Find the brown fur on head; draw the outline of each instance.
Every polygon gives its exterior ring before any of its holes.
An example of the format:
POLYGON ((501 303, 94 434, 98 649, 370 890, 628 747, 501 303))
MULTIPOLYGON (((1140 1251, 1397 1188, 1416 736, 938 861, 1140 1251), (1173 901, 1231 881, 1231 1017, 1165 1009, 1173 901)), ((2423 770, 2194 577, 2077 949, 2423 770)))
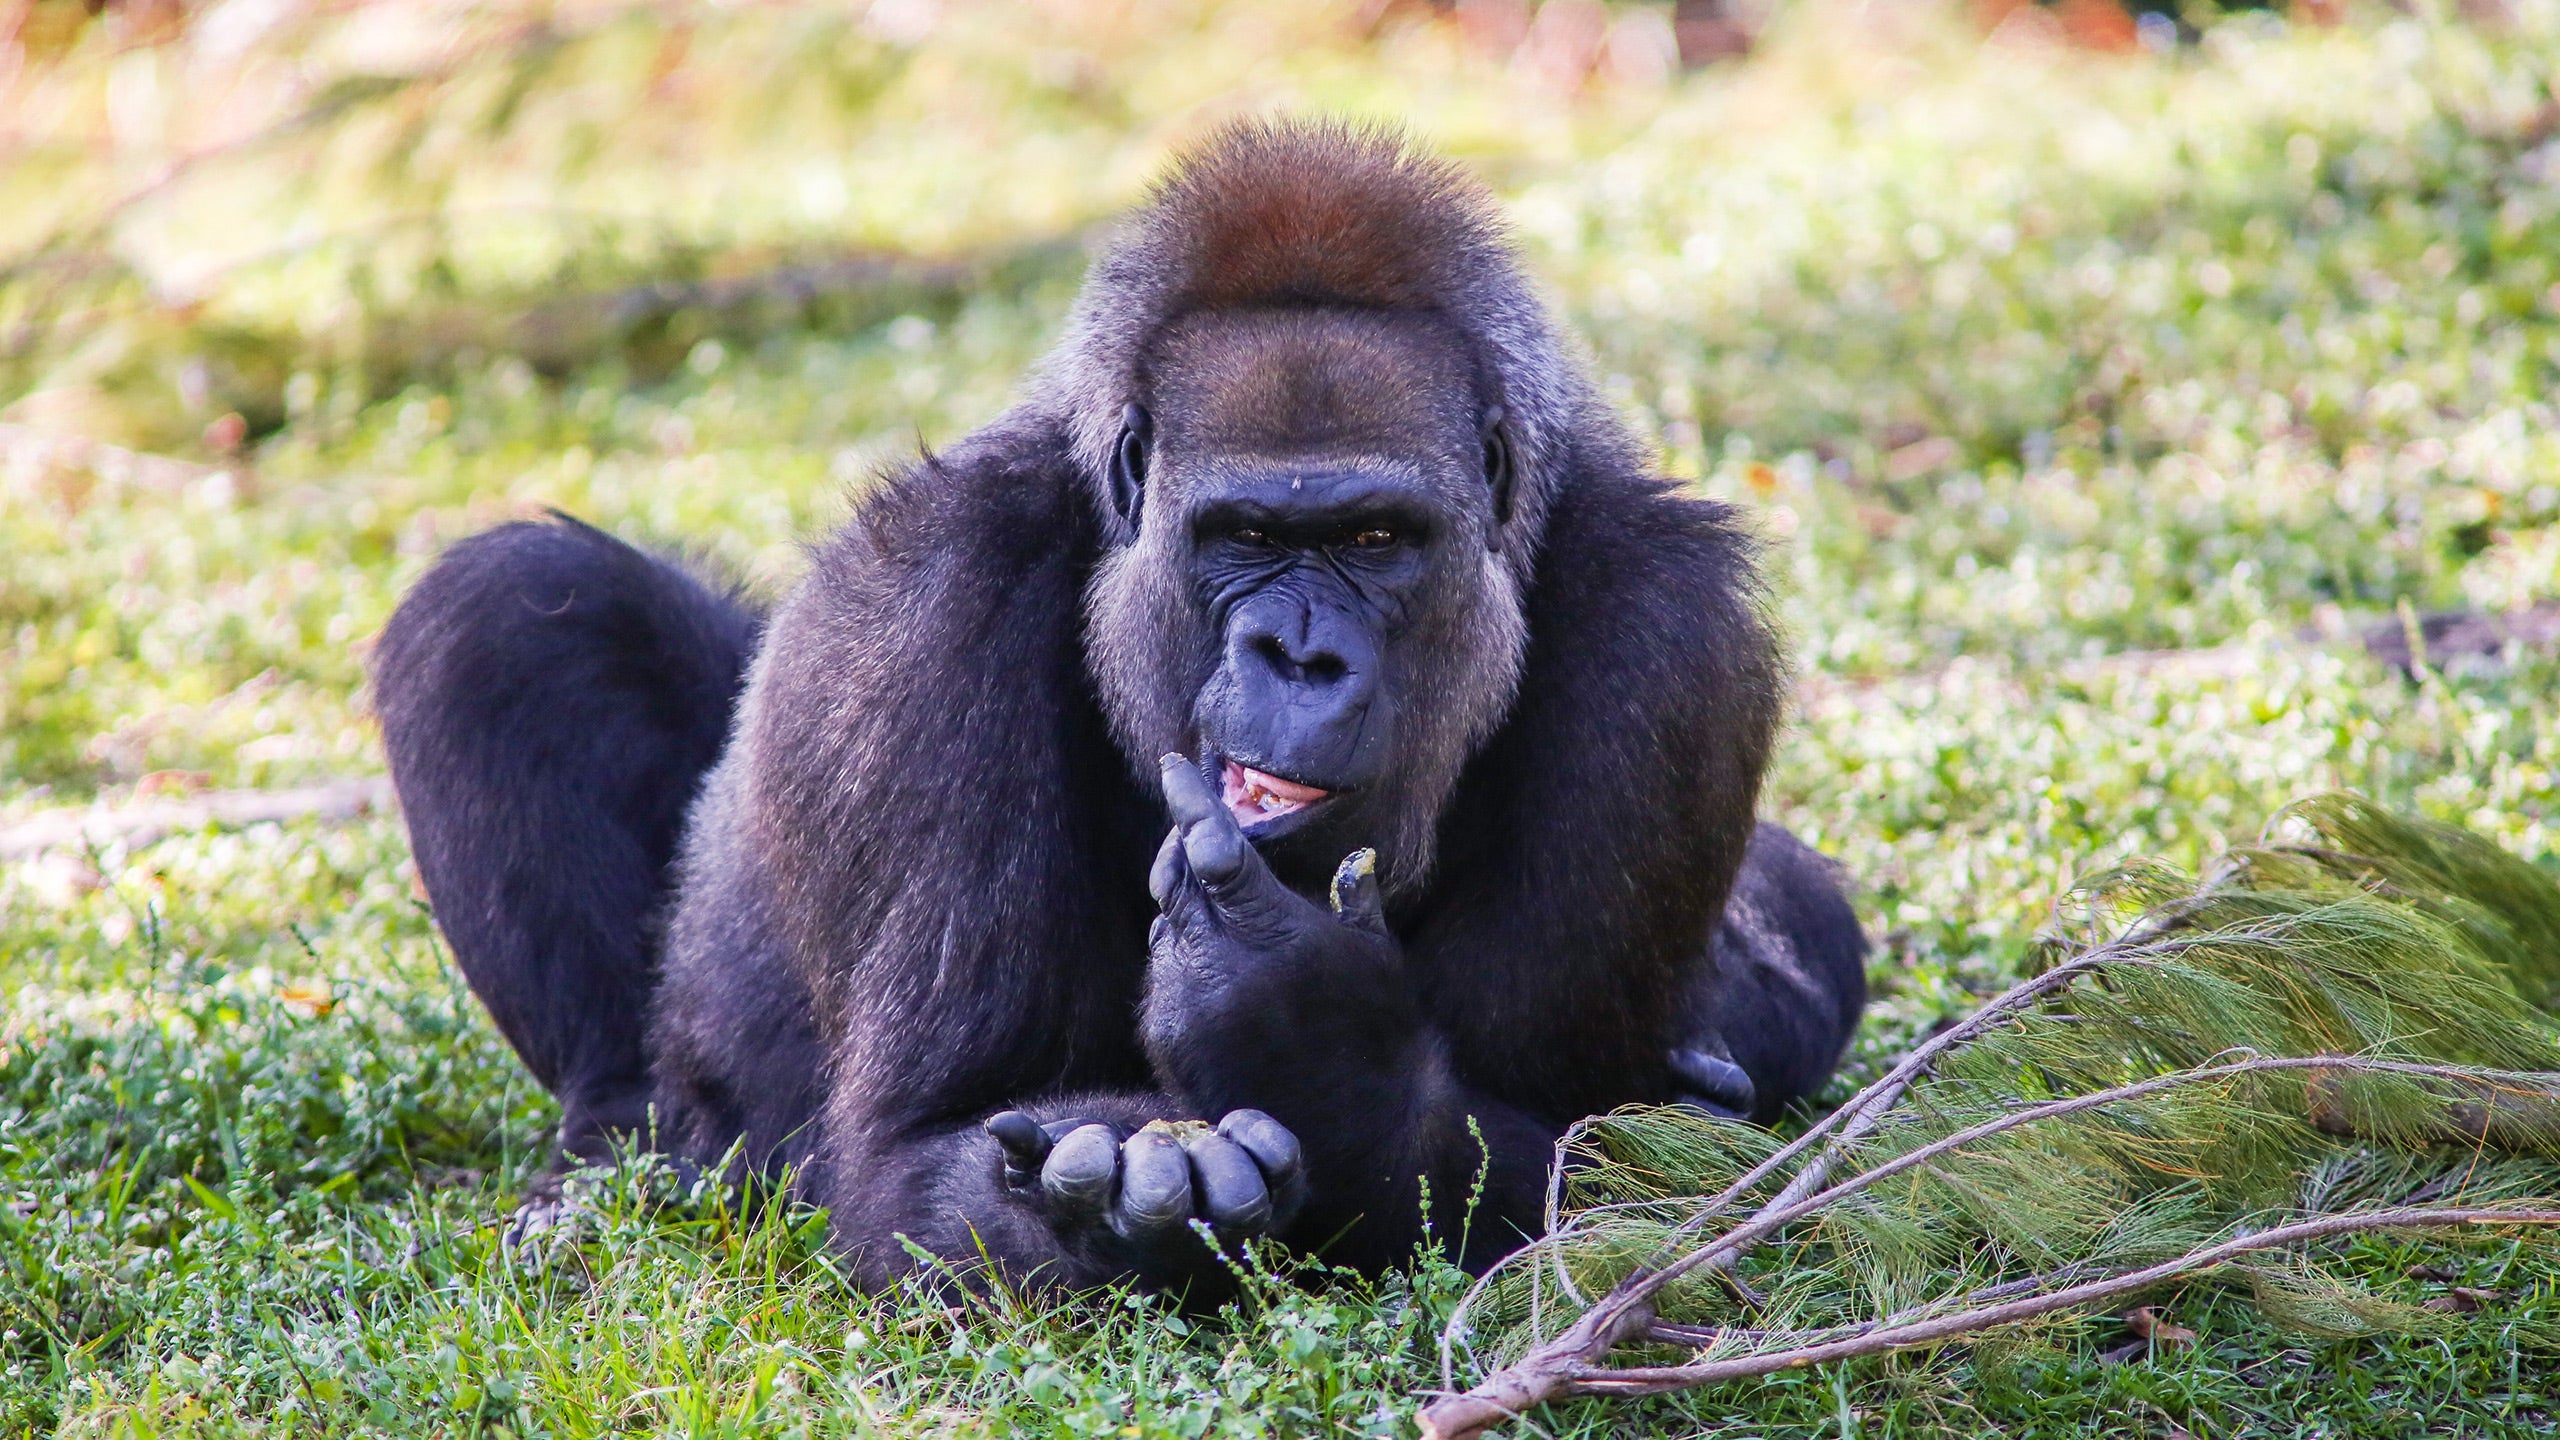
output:
POLYGON ((1031 404, 1068 425, 1098 508, 1108 511, 1108 469, 1125 404, 1149 402, 1149 374, 1166 327, 1199 311, 1326 306, 1435 315, 1472 351, 1483 395, 1500 407, 1519 477, 1515 518, 1502 536, 1502 552, 1525 584, 1550 497, 1581 453, 1631 467, 1640 452, 1587 378, 1587 368, 1521 274, 1493 197, 1464 171, 1385 130, 1321 121, 1255 121, 1227 126, 1184 154, 1089 274, 1066 338, 1049 359, 1031 404))
POLYGON ((1197 311, 1167 325, 1150 353, 1144 389, 1156 415, 1156 443, 1175 455, 1199 452, 1270 456, 1329 453, 1422 455, 1453 474, 1449 502, 1459 507, 1479 498, 1480 420, 1488 403, 1466 340, 1433 314, 1327 306, 1300 308, 1255 307, 1197 311))
POLYGON ((1181 268, 1167 299, 1174 312, 1301 302, 1408 311, 1436 309, 1447 301, 1453 271, 1501 260, 1502 226, 1489 196, 1453 165, 1376 133, 1337 128, 1240 126, 1222 132, 1190 154, 1160 187, 1145 223, 1150 239, 1162 239, 1181 268))

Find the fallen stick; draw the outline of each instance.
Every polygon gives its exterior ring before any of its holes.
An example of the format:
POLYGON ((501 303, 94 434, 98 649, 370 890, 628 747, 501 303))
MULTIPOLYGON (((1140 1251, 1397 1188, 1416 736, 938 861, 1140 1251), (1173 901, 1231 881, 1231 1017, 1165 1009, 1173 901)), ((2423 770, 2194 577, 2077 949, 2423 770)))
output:
MULTIPOLYGON (((2460 992, 2473 965, 2502 963, 2499 936, 2543 933, 2528 914, 2560 913, 2560 889, 2483 842, 2406 823, 2380 824, 2351 796, 2287 811, 2329 833, 2376 829, 2373 856, 2314 854, 2328 881, 2282 875, 2270 890, 2248 888, 2254 868, 2228 857, 2185 895, 2153 905, 2125 931, 2027 980, 1915 1050, 1849 1102, 1694 1205, 1617 1283, 1560 1332, 1457 1394, 1450 1343, 1504 1264, 1497 1264, 1460 1298, 1443 1335, 1444 1390, 1416 1416, 1426 1440, 1467 1440, 1551 1400, 1670 1391, 1978 1335, 2219 1267, 2235 1255, 2356 1231, 2479 1224, 2560 1225, 2547 1197, 2433 1209, 2408 1201, 2284 1223, 2237 1219, 2216 1238, 2189 1240, 2175 1259, 2118 1273, 2082 1262, 1867 1320, 1809 1328, 1754 1313, 1742 1326, 1680 1324, 1656 1313, 1665 1289, 1686 1276, 1731 1265, 1784 1230, 2004 1133, 2189 1087, 2221 1087, 2251 1077, 2299 1076, 2301 1112, 2279 1101, 2274 1110, 2317 1132, 2371 1134, 2398 1148, 2521 1140, 2528 1151, 2545 1144, 2560 1095, 2560 1065, 2505 1070, 2350 1053, 2264 1054, 2245 1026, 2188 1036, 2203 1060, 2096 1090, 2050 1098, 2024 1092, 1940 1136, 1918 1133, 1876 1155, 1860 1153, 1946 1054, 2022 1019, 2082 978, 2145 975, 2229 1003, 2222 991, 2290 956, 2268 998, 2280 1013, 2318 959, 2386 989, 2405 977, 2437 975, 2460 992), (2433 920, 2402 930, 2391 916, 2423 921, 2423 905, 2467 900, 2466 883, 2489 896, 2464 930, 2433 920), (1688 1363, 1610 1365, 1612 1349, 1644 1342, 1695 1347, 1688 1363), (1740 1202, 1792 1168, 1782 1189, 1745 1211, 1740 1202), (2251 957, 2216 969, 2211 957, 2224 948, 2251 957), (2400 888, 2376 888, 2367 872, 2400 876, 2400 888), (2364 1094, 2362 1080, 2399 1081, 2396 1089, 2364 1094), (2442 853, 2459 837, 2469 850, 2442 853)), ((2289 1019, 2282 1034, 2335 1034, 2329 1045, 2383 1046, 2388 1035, 2321 1025, 2316 1017, 2289 1019)), ((2082 1056, 2063 1045, 2064 1073, 2103 1074, 2123 1059, 2102 1046, 2082 1056)), ((1519 1255, 1559 1249, 1604 1205, 1564 1220, 1519 1255)), ((2517 1016, 2519 1054, 2547 1057, 2542 1029, 2517 1016)), ((2104 1012, 2112 986, 2094 982, 2075 1010, 2104 1012)), ((2499 1033, 2500 1022, 2454 1007, 2454 1020, 2499 1033)), ((2222 1100, 2243 1110, 2264 1110, 2269 1099, 2235 1092, 2222 1100)), ((1626 1202, 1652 1212, 1662 1200, 1626 1202)))
POLYGON ((295 789, 210 791, 186 798, 146 800, 117 806, 94 805, 51 809, 0 829, 0 861, 17 860, 55 849, 119 843, 139 848, 172 834, 213 827, 226 829, 311 818, 341 821, 392 808, 397 803, 387 776, 349 779, 295 789))
POLYGON ((1881 1326, 1828 1342, 1751 1355, 1669 1366, 1611 1367, 1598 1363, 1610 1347, 1644 1332, 1606 1338, 1595 1328, 1580 1326, 1472 1390, 1431 1403, 1418 1416, 1423 1440, 1467 1440, 1551 1400, 1590 1396, 1662 1393, 1957 1339, 2113 1298, 2209 1269, 2242 1254, 2343 1234, 2386 1229, 2442 1228, 2465 1225, 2560 1225, 2560 1209, 2408 1208, 2324 1217, 2238 1236, 2150 1267, 2028 1298, 1899 1325, 1881 1326))
POLYGON ((0 421, 0 471, 13 470, 40 474, 49 470, 85 471, 110 485, 127 487, 142 494, 163 498, 183 496, 192 484, 227 471, 237 475, 241 466, 211 465, 122 447, 80 435, 0 421))

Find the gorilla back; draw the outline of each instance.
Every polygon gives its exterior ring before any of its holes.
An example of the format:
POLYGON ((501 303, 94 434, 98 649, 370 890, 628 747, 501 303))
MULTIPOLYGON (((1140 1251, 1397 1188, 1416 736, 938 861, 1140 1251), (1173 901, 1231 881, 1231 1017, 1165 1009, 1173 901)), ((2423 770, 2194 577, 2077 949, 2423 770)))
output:
POLYGON ((1825 861, 1753 816, 1784 681, 1748 544, 1729 512, 1656 480, 1517 271, 1488 198, 1454 169, 1376 134, 1307 125, 1231 128, 1184 160, 1091 274, 1064 340, 1013 411, 879 483, 764 627, 675 568, 569 522, 508 527, 456 546, 394 615, 376 676, 392 765, 431 897, 469 980, 564 1108, 563 1150, 590 1159, 626 1136, 695 1161, 791 1174, 874 1285, 912 1269, 911 1250, 1067 1286, 1124 1276, 1213 1298, 1226 1273, 1199 1236, 1271 1235, 1371 1269, 1404 1259, 1431 1223, 1479 1265, 1538 1229, 1555 1137, 1579 1115, 1677 1099, 1764 1118, 1829 1075, 1863 1004, 1863 939, 1825 861), (1463 1226, 1455 1209, 1482 1175, 1483 1205, 1463 1226))

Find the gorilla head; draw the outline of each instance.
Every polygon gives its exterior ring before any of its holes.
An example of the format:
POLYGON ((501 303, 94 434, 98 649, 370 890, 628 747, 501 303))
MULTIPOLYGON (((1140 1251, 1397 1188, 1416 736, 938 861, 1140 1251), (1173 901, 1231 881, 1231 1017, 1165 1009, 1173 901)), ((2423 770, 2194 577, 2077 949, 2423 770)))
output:
POLYGON ((1409 890, 1429 867, 1433 827, 1466 755, 1508 707, 1526 639, 1517 580, 1498 548, 1508 477, 1498 407, 1477 391, 1462 342, 1434 318, 1312 308, 1201 313, 1174 324, 1154 348, 1163 368, 1145 403, 1130 402, 1113 459, 1115 490, 1138 534, 1111 557, 1093 592, 1095 637, 1140 636, 1145 646, 1096 645, 1097 666, 1133 760, 1174 751, 1196 756, 1249 836, 1293 885, 1312 887, 1350 849, 1377 847, 1391 885, 1409 890))
POLYGON ((1377 848, 1389 892, 1410 894, 1429 877, 1436 826, 1466 758, 1509 710, 1527 645, 1521 598, 1545 490, 1535 448, 1515 438, 1573 397, 1509 393, 1505 352, 1553 348, 1473 187, 1441 163, 1351 131, 1273 134, 1246 126, 1168 184, 1097 280, 1064 356, 1087 458, 1123 528, 1088 594, 1088 650, 1122 747, 1142 774, 1168 751, 1194 756, 1263 854, 1295 888, 1313 889, 1352 848, 1377 848))

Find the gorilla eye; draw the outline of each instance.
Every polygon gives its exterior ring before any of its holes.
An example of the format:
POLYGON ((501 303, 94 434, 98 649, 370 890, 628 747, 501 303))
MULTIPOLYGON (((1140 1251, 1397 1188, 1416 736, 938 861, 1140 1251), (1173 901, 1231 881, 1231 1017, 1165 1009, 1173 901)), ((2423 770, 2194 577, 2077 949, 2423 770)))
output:
POLYGON ((1258 529, 1247 527, 1238 529, 1233 532, 1233 539, 1242 544, 1256 546, 1265 545, 1269 541, 1266 533, 1258 529))
POLYGON ((1396 533, 1386 529, 1372 528, 1358 533, 1352 540, 1353 546, 1363 549, 1383 549, 1398 543, 1399 537, 1396 533))

